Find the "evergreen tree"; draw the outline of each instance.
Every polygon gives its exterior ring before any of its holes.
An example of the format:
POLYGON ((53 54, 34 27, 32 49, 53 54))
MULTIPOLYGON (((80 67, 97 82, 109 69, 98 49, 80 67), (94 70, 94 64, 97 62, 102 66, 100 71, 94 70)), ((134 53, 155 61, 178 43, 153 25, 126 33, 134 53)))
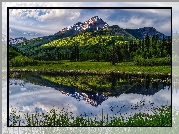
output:
POLYGON ((159 56, 163 57, 164 48, 166 45, 166 40, 164 34, 163 35, 161 48, 161 55, 159 56))
POLYGON ((110 56, 110 60, 113 66, 114 65, 118 62, 118 56, 116 50, 113 48, 111 51, 110 56))
POLYGON ((148 52, 149 52, 150 39, 150 38, 147 32, 145 39, 145 45, 148 52))

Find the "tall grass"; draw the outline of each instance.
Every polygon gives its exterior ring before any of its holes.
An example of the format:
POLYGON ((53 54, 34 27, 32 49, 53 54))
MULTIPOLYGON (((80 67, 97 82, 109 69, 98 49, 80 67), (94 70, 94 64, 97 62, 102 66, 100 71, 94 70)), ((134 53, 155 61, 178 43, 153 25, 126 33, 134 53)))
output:
POLYGON ((165 57, 163 58, 152 58, 148 59, 140 58, 135 58, 134 61, 135 65, 144 66, 172 66, 171 59, 171 57, 165 57))
POLYGON ((46 114, 42 113, 41 114, 36 112, 35 114, 29 115, 28 112, 25 116, 24 121, 25 119, 24 124, 21 123, 21 119, 20 115, 17 115, 15 111, 12 113, 10 113, 10 126, 37 126, 171 126, 171 106, 164 106, 159 110, 155 110, 153 111, 153 115, 149 115, 145 113, 143 113, 135 114, 134 116, 130 116, 125 119, 121 114, 121 117, 110 117, 107 115, 105 116, 102 110, 101 119, 98 119, 98 117, 92 118, 86 115, 87 114, 74 117, 73 113, 69 113, 63 109, 62 110, 59 115, 58 113, 57 115, 57 110, 53 108, 50 112, 46 114))
POLYGON ((135 73, 154 74, 160 74, 158 73, 167 74, 171 73, 171 66, 140 66, 136 65, 132 62, 123 62, 119 63, 114 66, 112 65, 108 62, 92 62, 88 61, 84 62, 76 62, 62 61, 60 62, 44 62, 31 65, 25 64, 23 64, 27 66, 22 66, 16 67, 14 66, 10 67, 10 71, 15 70, 21 70, 26 69, 24 70, 35 71, 33 70, 40 71, 52 71, 50 72, 57 71, 73 71, 85 73, 86 72, 90 73, 94 73, 99 74, 104 73, 106 74, 111 72, 130 73, 135 73))

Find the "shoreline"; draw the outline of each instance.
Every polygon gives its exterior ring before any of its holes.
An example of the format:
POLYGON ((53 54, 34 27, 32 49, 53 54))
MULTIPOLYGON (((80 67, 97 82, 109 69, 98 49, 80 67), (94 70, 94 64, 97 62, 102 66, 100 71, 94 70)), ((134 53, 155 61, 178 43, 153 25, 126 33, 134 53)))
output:
POLYGON ((112 71, 101 72, 93 70, 87 70, 89 71, 83 70, 57 70, 46 70, 30 69, 9 69, 9 73, 13 73, 15 72, 19 73, 32 72, 47 73, 52 73, 67 74, 79 74, 94 75, 108 75, 112 73, 117 75, 118 74, 124 75, 127 74, 127 75, 129 74, 133 75, 131 74, 138 75, 159 75, 163 76, 163 75, 167 76, 171 76, 171 73, 162 73, 156 72, 152 73, 148 72, 130 72, 118 71, 110 70, 112 71))

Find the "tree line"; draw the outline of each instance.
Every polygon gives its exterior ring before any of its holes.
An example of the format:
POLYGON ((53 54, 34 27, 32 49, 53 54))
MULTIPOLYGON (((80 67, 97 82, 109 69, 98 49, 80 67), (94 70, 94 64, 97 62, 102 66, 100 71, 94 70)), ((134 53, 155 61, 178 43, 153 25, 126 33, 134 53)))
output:
MULTIPOLYGON (((172 53, 171 48, 172 50, 171 43, 171 39, 170 37, 166 38, 163 34, 163 39, 159 40, 157 35, 150 37, 149 38, 148 33, 145 38, 141 40, 120 41, 115 37, 111 37, 109 38, 111 39, 104 43, 103 40, 100 40, 94 44, 92 44, 80 45, 80 42, 75 42, 73 45, 64 47, 47 47, 45 50, 46 55, 47 53, 46 59, 53 60, 51 59, 61 60, 82 61, 90 60, 99 62, 102 61, 111 61, 113 64, 117 62, 124 61, 133 61, 135 57, 136 58, 142 58, 146 59, 155 58, 169 57, 172 53)), ((45 61, 45 57, 43 57, 44 59, 45 61)))
POLYGON ((35 59, 40 60, 60 60, 81 61, 99 61, 97 62, 104 61, 110 62, 114 65, 119 62, 126 61, 134 61, 139 58, 148 59, 160 58, 171 57, 172 53, 171 37, 167 37, 163 36, 162 40, 159 40, 158 34, 151 37, 147 34, 144 39, 128 39, 124 37, 119 36, 93 35, 83 35, 62 39, 56 40, 52 42, 48 43, 44 45, 38 45, 37 47, 33 44, 34 45, 17 45, 17 49, 19 48, 23 49, 25 54, 35 59), (30 52, 29 50, 31 46, 33 46, 32 50, 30 52), (27 50, 25 50, 25 47, 27 47, 27 50))

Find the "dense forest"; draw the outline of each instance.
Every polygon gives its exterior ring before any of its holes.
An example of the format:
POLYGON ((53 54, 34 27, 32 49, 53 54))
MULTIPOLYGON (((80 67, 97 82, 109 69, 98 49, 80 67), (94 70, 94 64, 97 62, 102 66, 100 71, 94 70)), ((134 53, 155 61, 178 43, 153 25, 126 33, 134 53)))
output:
MULTIPOLYGON (((92 32, 87 32, 71 37, 66 37, 66 38, 43 42, 42 38, 36 38, 32 40, 23 42, 15 45, 14 49, 31 58, 35 60, 49 60, 47 61, 56 60, 85 61, 99 61, 97 62, 106 61, 110 62, 114 65, 119 62, 126 61, 136 61, 136 63, 142 65, 142 61, 147 59, 152 60, 156 60, 156 65, 161 59, 163 65, 171 65, 171 58, 172 52, 171 41, 171 37, 167 37, 163 36, 162 40, 159 40, 157 34, 149 38, 148 33, 144 39, 139 39, 129 38, 122 36, 114 36, 106 35, 102 33, 92 32)), ((152 61, 151 65, 155 63, 152 61)))

